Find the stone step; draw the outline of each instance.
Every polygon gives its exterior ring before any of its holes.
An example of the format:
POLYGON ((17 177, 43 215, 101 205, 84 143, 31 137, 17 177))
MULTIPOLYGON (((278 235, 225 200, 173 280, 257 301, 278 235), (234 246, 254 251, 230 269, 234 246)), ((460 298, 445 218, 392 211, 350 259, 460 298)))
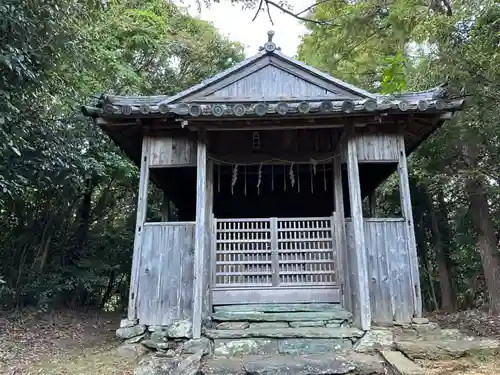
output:
POLYGON ((257 356, 253 355, 240 358, 216 358, 208 359, 200 369, 200 373, 204 375, 244 375, 250 373, 256 375, 297 375, 354 374, 361 374, 380 375, 385 374, 383 363, 380 357, 354 353, 346 353, 340 355, 330 353, 318 355, 304 355, 300 356, 290 355, 261 355, 257 356))
POLYGON ((314 327, 302 327, 298 328, 253 328, 233 330, 219 330, 217 329, 205 331, 205 336, 214 339, 235 339, 252 338, 256 337, 261 338, 359 338, 364 335, 364 331, 354 328, 336 328, 314 327))
POLYGON ((415 363, 409 359, 404 356, 401 352, 393 351, 381 351, 382 356, 388 364, 389 374, 394 375, 425 375, 426 373, 425 369, 415 363))
POLYGON ((214 306, 214 312, 273 312, 277 313, 284 312, 318 312, 329 311, 343 308, 339 304, 321 303, 294 303, 290 304, 257 304, 235 305, 214 306))
POLYGON ((282 312, 278 313, 268 312, 258 312, 254 311, 248 312, 222 311, 216 312, 212 314, 212 320, 217 321, 237 321, 260 322, 276 322, 283 321, 287 322, 306 321, 325 321, 329 323, 341 323, 352 319, 352 314, 345 310, 341 309, 337 309, 330 311, 308 312, 282 312))
MULTIPOLYGON (((224 330, 228 330, 254 328, 288 328, 315 327, 338 328, 350 328, 350 323, 343 321, 345 322, 332 323, 331 321, 317 320, 312 321, 293 321, 289 322, 285 321, 269 322, 228 321, 222 322, 215 325, 216 329, 224 330)), ((215 328, 213 326, 209 328, 215 328)))

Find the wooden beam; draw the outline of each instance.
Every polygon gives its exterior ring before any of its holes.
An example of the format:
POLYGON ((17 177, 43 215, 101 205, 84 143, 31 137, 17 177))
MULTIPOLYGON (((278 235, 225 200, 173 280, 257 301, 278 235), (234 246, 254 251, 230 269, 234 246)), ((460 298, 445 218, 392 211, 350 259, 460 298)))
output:
POLYGON ((345 218, 343 192, 342 177, 340 155, 333 159, 333 179, 334 203, 335 209, 333 222, 337 253, 337 262, 338 264, 336 268, 338 271, 339 283, 341 286, 341 297, 343 305, 346 309, 350 310, 352 309, 351 300, 351 292, 349 274, 349 267, 346 254, 347 247, 346 242, 346 237, 345 218))
POLYGON ((133 320, 138 319, 137 312, 137 306, 136 302, 138 297, 137 294, 139 287, 139 279, 140 261, 142 249, 142 236, 143 226, 146 219, 149 175, 149 138, 144 137, 142 141, 142 150, 138 198, 136 216, 136 224, 134 242, 130 285, 128 311, 128 319, 133 320))
POLYGON ((354 288, 357 293, 353 297, 353 312, 356 324, 363 330, 369 330, 371 325, 371 313, 369 293, 368 269, 364 235, 364 229, 361 190, 359 176, 357 148, 354 127, 351 126, 347 128, 348 135, 347 144, 347 157, 348 177, 351 215, 353 224, 354 240, 356 255, 356 264, 352 265, 355 269, 356 278, 355 279, 356 284, 354 288))
POLYGON ((418 317, 422 317, 422 305, 418 257, 417 252, 413 218, 412 209, 409 179, 405 149, 404 137, 402 135, 399 140, 399 150, 400 156, 398 165, 398 169, 400 193, 402 212, 406 225, 406 236, 408 255, 410 270, 410 275, 412 282, 412 286, 414 307, 414 316, 418 317))
POLYGON ((207 150, 206 143, 206 134, 203 130, 198 133, 197 148, 197 179, 196 186, 197 190, 196 195, 196 217, 195 238, 194 261, 193 288, 193 338, 201 338, 202 313, 203 307, 203 285, 205 261, 206 231, 206 221, 207 223, 206 206, 207 195, 206 182, 207 150))

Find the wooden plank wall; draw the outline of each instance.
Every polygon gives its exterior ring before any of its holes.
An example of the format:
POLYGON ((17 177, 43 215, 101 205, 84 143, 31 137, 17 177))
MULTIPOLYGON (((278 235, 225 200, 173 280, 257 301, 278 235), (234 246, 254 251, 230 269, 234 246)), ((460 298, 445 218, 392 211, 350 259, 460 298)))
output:
POLYGON ((322 87, 318 86, 284 70, 272 65, 268 65, 237 81, 217 90, 210 96, 221 97, 283 97, 294 97, 335 96, 337 94, 322 87))
MULTIPOLYGON (((410 255, 408 251, 405 224, 404 219, 394 218, 364 218, 364 224, 365 244, 368 262, 368 268, 370 299, 372 322, 381 324, 392 323, 394 320, 404 322, 410 321, 414 314, 413 287, 410 270, 410 255)), ((353 224, 349 219, 346 223, 347 241, 347 255, 352 258, 354 253, 353 224)), ((356 277, 351 270, 350 278, 356 277)))
MULTIPOLYGON (((355 139, 358 157, 358 162, 375 162, 392 161, 397 162, 400 157, 399 152, 400 144, 400 140, 403 136, 402 134, 394 133, 395 134, 387 133, 360 133, 362 134, 357 134, 355 139)), ((347 160, 347 145, 341 148, 341 159, 344 163, 347 160)))
POLYGON ((149 165, 151 168, 185 166, 196 166, 196 154, 197 150, 196 141, 196 137, 188 133, 173 133, 159 137, 145 137, 149 143, 149 165))
POLYGON ((176 320, 185 319, 191 319, 192 315, 193 289, 193 267, 195 222, 170 222, 168 223, 150 223, 144 224, 142 234, 142 250, 140 256, 140 266, 138 276, 138 284, 137 307, 138 318, 141 324, 152 325, 167 325, 176 320))

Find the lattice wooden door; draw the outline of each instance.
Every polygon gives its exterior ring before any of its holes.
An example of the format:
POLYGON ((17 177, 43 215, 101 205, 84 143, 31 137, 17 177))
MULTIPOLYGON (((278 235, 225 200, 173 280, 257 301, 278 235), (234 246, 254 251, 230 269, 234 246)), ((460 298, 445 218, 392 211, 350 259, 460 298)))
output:
POLYGON ((337 250, 335 246, 333 220, 330 216, 320 218, 303 218, 227 219, 216 219, 215 226, 215 257, 214 288, 238 287, 243 288, 268 287, 272 288, 306 286, 319 286, 338 285, 337 269, 337 250))

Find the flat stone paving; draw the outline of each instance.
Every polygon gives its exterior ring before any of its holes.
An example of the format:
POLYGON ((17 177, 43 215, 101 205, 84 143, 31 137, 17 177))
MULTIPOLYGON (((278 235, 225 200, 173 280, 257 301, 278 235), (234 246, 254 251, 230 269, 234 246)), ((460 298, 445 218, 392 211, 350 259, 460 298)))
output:
POLYGON ((425 375, 426 372, 425 369, 410 360, 404 356, 401 352, 393 351, 381 351, 381 354, 388 364, 389 374, 394 375, 425 375))
POLYGON ((248 356, 240 359, 230 358, 216 358, 208 359, 199 370, 202 375, 319 375, 337 375, 346 374, 369 375, 380 375, 385 374, 383 362, 379 356, 374 356, 356 353, 348 353, 340 355, 328 353, 329 354, 296 356, 288 355, 258 356, 248 356))
POLYGON ((336 328, 314 327, 302 327, 298 328, 250 328, 242 330, 206 330, 205 335, 206 336, 213 339, 219 339, 224 338, 228 339, 235 338, 239 339, 244 338, 260 337, 275 338, 355 338, 359 338, 364 335, 364 331, 354 328, 336 328))
POLYGON ((214 312, 313 312, 330 311, 335 309, 340 310, 343 308, 338 304, 316 303, 299 303, 295 304, 258 304, 238 305, 234 305, 214 306, 214 312))

